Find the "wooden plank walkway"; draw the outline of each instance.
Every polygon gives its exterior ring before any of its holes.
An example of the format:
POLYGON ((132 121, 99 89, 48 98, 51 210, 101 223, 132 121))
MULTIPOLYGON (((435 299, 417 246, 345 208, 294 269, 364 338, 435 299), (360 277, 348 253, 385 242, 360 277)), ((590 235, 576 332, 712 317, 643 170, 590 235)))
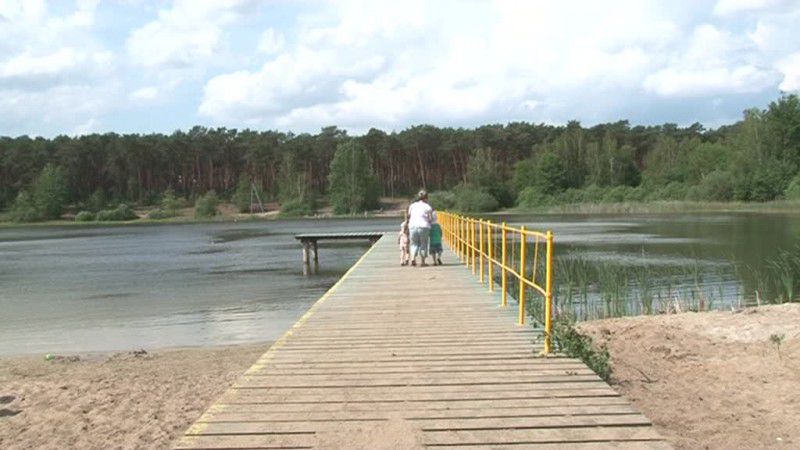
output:
POLYGON ((175 445, 181 449, 259 448, 264 449, 349 448, 373 449, 430 448, 486 449, 490 448, 655 449, 671 448, 652 427, 650 422, 578 360, 566 358, 538 358, 540 335, 533 329, 516 325, 516 308, 500 308, 499 297, 488 292, 451 252, 445 255, 447 265, 422 268, 399 267, 399 257, 393 237, 385 236, 225 393, 209 408, 175 445))

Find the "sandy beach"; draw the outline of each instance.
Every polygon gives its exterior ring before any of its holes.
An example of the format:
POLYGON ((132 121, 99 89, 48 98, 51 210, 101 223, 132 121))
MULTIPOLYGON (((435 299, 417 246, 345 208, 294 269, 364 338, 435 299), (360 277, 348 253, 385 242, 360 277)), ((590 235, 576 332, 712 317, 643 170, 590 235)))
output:
POLYGON ((48 362, 42 355, 0 358, 0 449, 62 449, 66 448, 99 449, 167 448, 235 379, 269 348, 270 342, 246 345, 154 351, 58 356, 48 362))
POLYGON ((596 343, 608 345, 614 370, 612 386, 629 399, 652 420, 662 434, 678 449, 733 449, 800 448, 800 319, 800 304, 786 304, 748 309, 738 312, 710 312, 622 318, 583 323, 578 329, 594 337, 596 343))

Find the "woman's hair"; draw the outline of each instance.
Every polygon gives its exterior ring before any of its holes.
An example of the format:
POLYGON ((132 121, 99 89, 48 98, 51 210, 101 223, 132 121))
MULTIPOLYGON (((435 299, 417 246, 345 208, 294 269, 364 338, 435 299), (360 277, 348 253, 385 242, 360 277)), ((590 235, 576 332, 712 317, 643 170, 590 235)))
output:
POLYGON ((418 200, 423 200, 428 198, 428 194, 426 190, 424 189, 423 189, 418 192, 417 197, 418 200))

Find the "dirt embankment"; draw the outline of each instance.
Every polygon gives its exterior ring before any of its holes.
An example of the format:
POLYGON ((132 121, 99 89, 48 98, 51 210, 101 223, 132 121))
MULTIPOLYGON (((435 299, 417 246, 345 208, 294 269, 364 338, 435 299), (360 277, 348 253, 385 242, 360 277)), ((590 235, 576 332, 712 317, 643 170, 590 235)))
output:
POLYGON ((579 330, 593 337, 596 344, 606 344, 611 354, 615 387, 645 413, 677 448, 686 449, 706 448, 719 449, 800 448, 800 303, 749 309, 739 312, 713 312, 626 318, 588 322, 580 325, 579 330))
POLYGON ((145 353, 138 352, 74 357, 58 357, 48 362, 40 356, 0 358, 0 449, 51 449, 166 448, 268 348, 269 343, 236 346, 174 350, 145 353))

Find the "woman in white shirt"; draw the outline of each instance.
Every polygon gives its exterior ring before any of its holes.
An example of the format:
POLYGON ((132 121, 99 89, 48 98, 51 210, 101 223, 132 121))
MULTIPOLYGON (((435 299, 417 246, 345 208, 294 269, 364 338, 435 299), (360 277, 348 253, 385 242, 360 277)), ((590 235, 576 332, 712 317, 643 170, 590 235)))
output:
POLYGON ((429 236, 432 220, 433 208, 427 203, 428 195, 425 190, 421 190, 417 196, 418 200, 410 205, 408 211, 408 222, 410 237, 410 242, 411 264, 416 267, 416 259, 418 255, 421 257, 421 266, 426 266, 426 260, 428 252, 429 236))

